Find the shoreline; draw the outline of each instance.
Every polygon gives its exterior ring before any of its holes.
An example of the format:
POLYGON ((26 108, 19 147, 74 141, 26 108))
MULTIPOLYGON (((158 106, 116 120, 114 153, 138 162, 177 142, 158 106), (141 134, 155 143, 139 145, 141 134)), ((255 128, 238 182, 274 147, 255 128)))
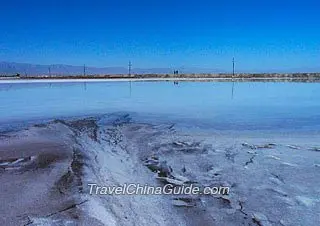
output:
POLYGON ((164 82, 162 81, 173 82, 305 82, 316 83, 320 82, 320 78, 290 77, 268 77, 246 78, 247 77, 239 78, 222 77, 216 78, 208 78, 204 77, 198 78, 190 78, 186 77, 182 78, 164 78, 160 77, 152 78, 127 78, 122 78, 22 78, 24 79, 16 78, 0 78, 0 84, 12 84, 35 83, 54 83, 89 82, 164 82))

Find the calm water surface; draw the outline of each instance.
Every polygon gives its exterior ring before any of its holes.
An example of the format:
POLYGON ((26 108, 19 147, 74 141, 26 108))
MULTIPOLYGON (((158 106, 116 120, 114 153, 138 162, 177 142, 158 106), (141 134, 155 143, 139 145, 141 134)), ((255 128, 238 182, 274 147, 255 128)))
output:
POLYGON ((18 123, 22 123, 37 120, 42 120, 74 116, 95 115, 118 112, 128 112, 139 120, 155 120, 185 124, 201 127, 220 129, 265 129, 320 130, 320 83, 280 83, 246 82, 240 83, 218 82, 180 82, 177 86, 170 82, 105 82, 93 83, 39 83, 17 84, 0 84, 0 124, 3 128, 18 123))

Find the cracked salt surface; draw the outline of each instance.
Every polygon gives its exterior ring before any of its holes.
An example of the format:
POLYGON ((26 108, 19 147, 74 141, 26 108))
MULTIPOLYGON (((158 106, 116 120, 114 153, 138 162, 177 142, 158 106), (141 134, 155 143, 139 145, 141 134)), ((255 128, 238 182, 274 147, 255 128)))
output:
MULTIPOLYGON (((62 180, 49 173, 53 183, 44 184, 49 193, 44 197, 49 204, 54 196, 62 204, 67 196, 73 198, 71 204, 52 206, 46 212, 12 208, 18 204, 9 199, 19 196, 13 192, 5 197, 6 191, 1 190, 1 199, 7 202, 16 213, 5 215, 1 213, 0 222, 9 222, 21 223, 15 216, 22 213, 29 218, 30 225, 176 225, 318 225, 320 209, 320 183, 319 152, 310 150, 319 145, 319 135, 315 134, 309 136, 285 135, 275 133, 263 134, 253 133, 223 133, 208 131, 197 131, 176 129, 172 124, 160 124, 154 125, 147 123, 131 122, 129 115, 118 115, 117 117, 100 119, 90 118, 73 121, 56 121, 40 127, 33 127, 21 134, 28 134, 27 139, 34 140, 38 137, 50 135, 51 139, 64 137, 65 143, 77 150, 77 163, 74 155, 70 154, 70 162, 49 164, 46 169, 65 171, 67 176, 62 180), (201 195, 89 195, 87 183, 96 183, 102 186, 119 186, 125 183, 136 183, 163 186, 167 183, 180 184, 189 183, 190 181, 201 186, 230 186, 230 194, 213 196, 201 195), (58 184, 59 189, 63 184, 63 194, 52 193, 58 184), (73 204, 88 200, 79 206, 73 204)), ((3 164, 2 183, 7 176, 15 178, 14 171, 8 171, 3 164)), ((25 174, 36 175, 39 171, 23 171, 23 166, 19 172, 25 174)), ((4 139, 10 139, 14 134, 10 134, 4 139)), ((32 203, 36 207, 42 203, 32 203)))

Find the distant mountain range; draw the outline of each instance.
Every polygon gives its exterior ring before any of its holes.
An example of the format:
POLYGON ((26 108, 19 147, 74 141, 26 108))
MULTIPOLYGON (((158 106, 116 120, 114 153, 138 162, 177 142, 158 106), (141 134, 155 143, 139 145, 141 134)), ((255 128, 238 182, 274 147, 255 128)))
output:
MULTIPOLYGON (((0 75, 10 75, 19 74, 23 76, 43 76, 48 75, 57 76, 84 75, 84 66, 76 66, 59 64, 47 65, 42 65, 22 63, 8 62, 0 62, 0 75)), ((224 71, 214 69, 192 68, 179 67, 181 68, 144 68, 132 68, 132 74, 172 74, 174 70, 178 70, 180 74, 181 73, 221 73, 224 71)), ((87 67, 86 65, 85 70, 86 75, 101 75, 128 74, 128 68, 122 67, 105 67, 101 68, 95 67, 87 67)))

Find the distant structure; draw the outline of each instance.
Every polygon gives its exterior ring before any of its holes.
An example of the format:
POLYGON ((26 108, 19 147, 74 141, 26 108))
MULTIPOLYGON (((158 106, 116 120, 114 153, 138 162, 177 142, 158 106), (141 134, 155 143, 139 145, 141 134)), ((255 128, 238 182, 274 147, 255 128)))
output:
POLYGON ((83 71, 83 75, 86 76, 86 65, 84 63, 83 71))
POLYGON ((132 65, 131 61, 129 61, 128 68, 128 74, 130 78, 131 75, 132 65))
POLYGON ((49 77, 51 77, 51 67, 50 66, 48 67, 49 77))
POLYGON ((179 71, 178 70, 174 70, 174 75, 179 75, 179 71))
POLYGON ((16 74, 12 74, 14 75, 8 74, 2 75, 1 73, 0 77, 10 78, 14 78, 15 77, 20 78, 20 74, 18 73, 16 74))

